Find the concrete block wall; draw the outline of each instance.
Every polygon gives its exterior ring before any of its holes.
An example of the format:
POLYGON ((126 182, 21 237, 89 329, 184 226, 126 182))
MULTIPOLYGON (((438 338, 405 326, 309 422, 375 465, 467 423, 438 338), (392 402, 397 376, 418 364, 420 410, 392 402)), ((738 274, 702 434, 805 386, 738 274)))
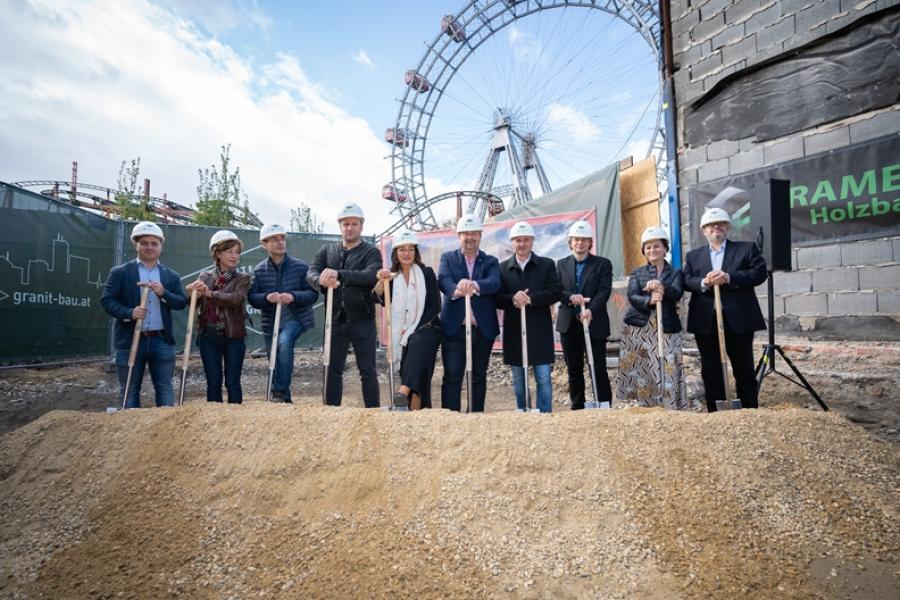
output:
MULTIPOLYGON (((900 4, 900 0, 671 0, 674 55, 679 188, 682 211, 682 239, 686 250, 705 243, 698 225, 690 222, 690 185, 720 179, 862 142, 900 131, 900 103, 757 144, 751 130, 740 139, 718 141, 694 148, 684 145, 684 109, 723 78, 826 35, 872 12, 900 4)), ((804 329, 815 330, 816 319, 835 317, 886 317, 895 322, 900 336, 900 237, 895 237, 793 249, 794 272, 775 274, 775 315, 801 318, 804 329)), ((767 303, 765 285, 757 289, 765 315, 767 303)))

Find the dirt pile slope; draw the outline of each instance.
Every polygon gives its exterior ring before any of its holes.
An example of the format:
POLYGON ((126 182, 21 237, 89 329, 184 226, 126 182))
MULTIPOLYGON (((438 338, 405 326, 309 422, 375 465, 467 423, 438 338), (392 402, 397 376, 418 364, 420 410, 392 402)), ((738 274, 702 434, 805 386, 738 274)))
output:
POLYGON ((197 404, 180 409, 144 410, 111 415, 55 412, 0 438, 0 597, 162 598, 181 594, 191 598, 470 597, 732 598, 737 597, 890 597, 898 588, 900 533, 900 452, 839 417, 807 410, 749 411, 713 415, 675 414, 652 410, 591 411, 548 416, 513 414, 462 416, 437 410, 399 416, 377 411, 275 405, 211 406, 197 404))

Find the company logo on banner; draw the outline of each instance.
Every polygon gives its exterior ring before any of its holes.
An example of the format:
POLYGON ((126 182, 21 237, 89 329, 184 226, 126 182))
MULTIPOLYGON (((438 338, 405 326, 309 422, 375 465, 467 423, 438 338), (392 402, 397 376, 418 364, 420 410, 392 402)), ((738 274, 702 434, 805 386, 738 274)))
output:
POLYGON ((721 207, 732 215, 733 239, 755 240, 755 233, 750 226, 751 222, 749 191, 755 184, 771 179, 785 179, 791 182, 790 193, 792 245, 810 246, 832 241, 848 241, 900 234, 900 135, 893 135, 875 141, 783 164, 748 174, 696 185, 691 188, 691 213, 693 222, 698 224, 705 207, 721 207))
MULTIPOLYGON (((568 243, 567 229, 576 221, 585 220, 596 229, 596 209, 578 211, 523 219, 531 224, 536 232, 532 251, 539 256, 550 258, 556 261, 568 256, 571 252, 568 243)), ((432 268, 437 276, 441 255, 445 252, 459 249, 459 239, 454 229, 417 233, 422 261, 432 268)), ((502 262, 514 254, 508 235, 510 228, 518 221, 510 220, 485 224, 480 249, 502 262)), ((389 268, 391 261, 392 237, 382 240, 382 253, 384 265, 389 268)), ((502 332, 494 344, 495 349, 502 349, 502 332)), ((561 350, 557 334, 554 329, 556 349, 561 350)), ((381 339, 386 342, 385 331, 382 323, 381 339)), ((498 317, 502 325, 502 311, 498 310, 498 317)), ((598 244, 595 238, 594 247, 598 244)))

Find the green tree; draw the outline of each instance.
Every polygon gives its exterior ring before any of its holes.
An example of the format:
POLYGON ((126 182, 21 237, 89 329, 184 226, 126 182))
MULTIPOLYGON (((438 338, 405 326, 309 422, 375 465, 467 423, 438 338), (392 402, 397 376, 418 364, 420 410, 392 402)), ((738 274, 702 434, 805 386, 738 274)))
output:
POLYGON ((221 146, 219 166, 213 165, 209 168, 197 170, 200 182, 197 188, 198 197, 194 222, 200 225, 223 227, 232 226, 249 215, 249 201, 241 186, 240 171, 239 166, 231 170, 230 155, 231 144, 221 146))
POLYGON ((156 221, 156 216, 149 207, 149 201, 138 192, 138 183, 140 175, 140 156, 130 161, 122 160, 117 179, 117 190, 115 196, 115 201, 118 206, 118 214, 123 219, 139 221, 156 221))
POLYGON ((312 211, 311 207, 302 201, 300 207, 295 209, 291 209, 291 219, 290 223, 292 231, 299 232, 320 233, 324 233, 324 224, 319 221, 317 217, 312 211))

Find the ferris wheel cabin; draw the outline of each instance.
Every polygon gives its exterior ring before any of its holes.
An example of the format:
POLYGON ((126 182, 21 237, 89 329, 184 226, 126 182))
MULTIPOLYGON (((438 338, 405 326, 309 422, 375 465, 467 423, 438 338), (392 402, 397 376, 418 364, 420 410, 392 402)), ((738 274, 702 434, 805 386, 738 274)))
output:
POLYGON ((441 31, 450 37, 455 42, 460 43, 466 40, 466 33, 464 27, 460 25, 453 15, 445 15, 441 21, 441 31))
POLYGON ((404 202, 408 199, 408 195, 404 192, 397 189, 394 185, 389 183, 383 186, 382 191, 382 198, 391 201, 400 203, 404 202))
POLYGON ((431 87, 429 83, 424 76, 412 69, 405 72, 405 83, 414 90, 419 93, 427 92, 431 87))
POLYGON ((403 129, 397 128, 389 128, 385 130, 384 138, 385 142, 398 146, 408 147, 409 141, 406 133, 403 129))

